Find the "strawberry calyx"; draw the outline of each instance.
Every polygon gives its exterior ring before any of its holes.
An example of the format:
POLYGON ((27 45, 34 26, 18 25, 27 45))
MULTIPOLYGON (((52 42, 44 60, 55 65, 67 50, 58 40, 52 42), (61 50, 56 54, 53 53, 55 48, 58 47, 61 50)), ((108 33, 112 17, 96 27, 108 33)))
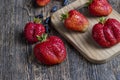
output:
POLYGON ((62 21, 69 17, 69 14, 67 12, 66 14, 62 14, 61 17, 61 19, 62 21))
POLYGON ((42 22, 40 18, 35 18, 33 19, 34 23, 38 23, 38 24, 42 22))
POLYGON ((94 0, 89 0, 86 4, 85 6, 88 7, 93 1, 94 0))
POLYGON ((40 36, 36 35, 38 36, 36 36, 39 41, 42 42, 46 41, 48 36, 48 34, 43 34, 40 36))
POLYGON ((105 17, 101 17, 100 19, 99 17, 99 22, 103 24, 106 22, 106 18, 105 17))

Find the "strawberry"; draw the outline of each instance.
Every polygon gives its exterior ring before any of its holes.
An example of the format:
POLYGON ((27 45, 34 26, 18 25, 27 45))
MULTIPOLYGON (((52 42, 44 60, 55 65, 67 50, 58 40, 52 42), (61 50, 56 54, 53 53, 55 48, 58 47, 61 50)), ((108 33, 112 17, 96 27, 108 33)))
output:
POLYGON ((71 10, 67 13, 69 14, 62 14, 62 18, 61 16, 62 20, 64 20, 64 24, 66 28, 71 30, 83 32, 87 30, 89 23, 86 17, 84 16, 79 12, 75 10, 71 10))
POLYGON ((51 0, 36 0, 36 2, 39 6, 43 6, 47 5, 50 1, 51 0))
POLYGON ((90 0, 90 2, 88 2, 89 6, 88 7, 90 13, 95 16, 105 16, 109 15, 112 11, 112 7, 108 2, 107 0, 90 0))
POLYGON ((100 46, 105 47, 110 47, 120 42, 120 22, 115 19, 111 18, 110 18, 107 20, 106 20, 102 18, 101 17, 101 21, 98 23, 94 25, 92 32, 92 36, 93 38, 100 46))
POLYGON ((34 50, 34 54, 37 60, 44 64, 49 65, 53 65, 58 64, 64 61, 66 57, 66 50, 63 42, 59 37, 55 36, 51 36, 46 39, 46 34, 45 34, 41 37, 38 36, 38 38, 41 42, 42 40, 42 42, 36 45, 35 44, 34 50))
POLYGON ((34 22, 30 22, 25 25, 24 31, 24 35, 26 39, 29 43, 33 43, 38 42, 37 36, 41 36, 44 32, 45 34, 45 29, 43 25, 39 23, 39 19, 35 19, 34 22))

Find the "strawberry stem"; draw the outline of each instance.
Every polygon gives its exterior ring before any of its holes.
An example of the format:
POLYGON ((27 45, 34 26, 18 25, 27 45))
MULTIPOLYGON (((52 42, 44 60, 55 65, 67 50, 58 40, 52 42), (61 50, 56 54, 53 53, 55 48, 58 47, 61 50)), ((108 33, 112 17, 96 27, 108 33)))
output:
POLYGON ((93 1, 94 0, 89 0, 86 4, 85 6, 88 7, 93 1))
POLYGON ((105 23, 106 19, 105 17, 101 17, 100 19, 99 17, 99 22, 103 24, 105 23))
POLYGON ((66 14, 62 14, 61 17, 61 19, 62 21, 69 17, 69 14, 67 12, 66 14))
POLYGON ((41 19, 39 18, 34 18, 34 23, 41 23, 41 19))
POLYGON ((42 36, 37 36, 39 35, 36 36, 39 41, 42 42, 46 41, 48 34, 42 34, 42 36))

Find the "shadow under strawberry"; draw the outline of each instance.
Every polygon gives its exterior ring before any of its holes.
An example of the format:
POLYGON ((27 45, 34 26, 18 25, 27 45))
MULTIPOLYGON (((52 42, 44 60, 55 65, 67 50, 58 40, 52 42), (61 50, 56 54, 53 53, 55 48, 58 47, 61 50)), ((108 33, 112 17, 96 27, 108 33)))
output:
POLYGON ((94 47, 100 49, 104 49, 98 45, 94 40, 92 37, 92 34, 87 34, 87 37, 85 38, 86 44, 91 45, 89 46, 94 47))
POLYGON ((27 43, 24 37, 24 35, 22 31, 20 32, 21 31, 16 32, 19 34, 16 34, 17 38, 16 37, 16 41, 18 44, 22 44, 26 45, 27 43))
POLYGON ((35 8, 39 8, 39 6, 37 4, 35 0, 32 0, 32 7, 35 8))
POLYGON ((80 13, 81 13, 88 18, 91 18, 96 17, 91 15, 90 14, 87 7, 82 7, 84 8, 78 9, 80 13))

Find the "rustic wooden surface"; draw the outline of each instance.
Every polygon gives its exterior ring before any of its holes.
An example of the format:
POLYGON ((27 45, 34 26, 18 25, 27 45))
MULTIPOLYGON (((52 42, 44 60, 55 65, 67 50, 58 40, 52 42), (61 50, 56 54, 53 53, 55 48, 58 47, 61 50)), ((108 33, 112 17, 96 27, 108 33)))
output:
MULTIPOLYGON (((34 58, 32 54, 32 48, 35 46, 27 44, 22 34, 23 29, 26 22, 30 21, 34 18, 29 16, 24 8, 24 6, 30 2, 32 0, 1 0, 0 5, 0 80, 120 80, 120 55, 108 62, 107 63, 98 65, 99 64, 93 64, 89 62, 80 55, 78 51, 65 40, 52 26, 50 26, 51 30, 51 35, 56 35, 62 38, 66 46, 67 50, 67 59, 61 64, 53 66, 47 66, 39 64, 34 58)), ((52 6, 55 5, 59 6, 60 9, 61 7, 61 0, 52 0, 50 4, 45 7, 41 8, 33 8, 32 6, 28 5, 30 7, 29 9, 31 13, 36 15, 40 13, 43 13, 45 17, 50 15, 50 13, 49 13, 52 6)), ((120 14, 120 0, 109 0, 115 10, 117 10, 120 14)), ((70 2, 74 1, 75 0, 70 0, 70 2)))

